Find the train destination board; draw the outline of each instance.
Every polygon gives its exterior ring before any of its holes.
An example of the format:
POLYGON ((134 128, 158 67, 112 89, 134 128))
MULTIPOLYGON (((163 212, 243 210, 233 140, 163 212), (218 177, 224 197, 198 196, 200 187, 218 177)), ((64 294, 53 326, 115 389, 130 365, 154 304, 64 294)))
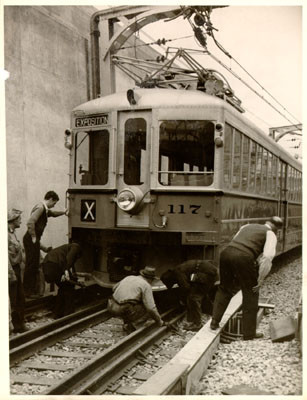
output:
POLYGON ((95 126, 104 125, 108 124, 108 114, 101 114, 99 115, 83 117, 80 117, 76 118, 75 123, 75 127, 79 128, 80 127, 90 127, 95 126))

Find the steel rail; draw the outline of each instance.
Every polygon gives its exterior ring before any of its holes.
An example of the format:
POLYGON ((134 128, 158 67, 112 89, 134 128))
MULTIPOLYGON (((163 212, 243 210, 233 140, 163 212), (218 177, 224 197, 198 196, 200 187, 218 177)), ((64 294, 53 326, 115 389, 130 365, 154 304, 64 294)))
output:
MULTIPOLYGON (((38 351, 48 346, 50 346, 68 337, 84 328, 104 321, 110 317, 109 313, 106 309, 97 311, 90 315, 88 315, 89 309, 86 309, 79 312, 47 324, 28 333, 24 333, 16 337, 14 345, 10 351, 10 366, 12 366, 18 362, 38 351)), ((95 306, 95 309, 100 308, 102 304, 95 306)))
POLYGON ((48 306, 53 299, 55 299, 55 296, 53 295, 46 295, 48 296, 39 297, 41 298, 27 300, 25 304, 25 313, 28 314, 32 313, 33 311, 38 309, 44 306, 48 306))
POLYGON ((84 309, 76 312, 64 317, 55 320, 44 324, 38 327, 10 338, 9 342, 9 346, 10 350, 20 346, 31 341, 48 333, 54 330, 71 323, 74 321, 94 313, 100 310, 105 306, 106 302, 107 301, 103 301, 99 303, 88 307, 84 309))
MULTIPOLYGON (((64 378, 57 384, 47 390, 44 394, 52 395, 83 394, 92 394, 101 393, 109 383, 110 378, 114 379, 115 373, 124 368, 134 358, 136 358, 138 352, 145 347, 149 346, 167 333, 169 330, 168 326, 157 327, 154 321, 148 325, 141 328, 124 338, 92 359, 73 374, 66 378, 64 378)), ((173 323, 177 322, 186 313, 180 313, 169 322, 173 323)), ((171 310, 163 315, 164 317, 175 311, 171 310)))

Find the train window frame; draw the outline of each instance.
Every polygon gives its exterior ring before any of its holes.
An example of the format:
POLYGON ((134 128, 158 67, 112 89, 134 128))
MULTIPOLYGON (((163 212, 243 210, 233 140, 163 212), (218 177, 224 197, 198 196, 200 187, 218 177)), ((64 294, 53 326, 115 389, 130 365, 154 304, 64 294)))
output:
POLYGON ((101 127, 98 129, 93 129, 79 130, 75 132, 74 143, 73 184, 79 186, 93 187, 102 186, 104 187, 109 185, 110 165, 110 153, 111 133, 108 127, 101 127), (100 158, 95 157, 97 146, 92 138, 97 138, 99 135, 103 135, 103 139, 107 137, 107 142, 104 147, 107 149, 106 157, 100 158), (84 150, 84 159, 85 165, 81 164, 79 165, 78 149, 80 146, 88 137, 88 143, 84 150), (94 167, 96 158, 104 161, 104 166, 97 169, 94 167), (78 136, 83 134, 84 135, 78 143, 78 136), (100 171, 104 172, 103 175, 96 173, 100 171), (98 181, 98 177, 103 178, 103 181, 98 181), (80 174, 79 182, 77 181, 80 174))
POLYGON ((164 187, 208 187, 212 185, 214 181, 215 149, 215 125, 213 120, 192 119, 164 119, 159 121, 158 129, 159 133, 158 150, 158 155, 157 180, 158 184, 164 187), (186 146, 179 145, 182 140, 187 142, 186 146), (188 144, 190 144, 190 151, 186 151, 188 144), (176 148, 181 151, 176 153, 176 148), (195 148, 195 152, 191 151, 195 148))

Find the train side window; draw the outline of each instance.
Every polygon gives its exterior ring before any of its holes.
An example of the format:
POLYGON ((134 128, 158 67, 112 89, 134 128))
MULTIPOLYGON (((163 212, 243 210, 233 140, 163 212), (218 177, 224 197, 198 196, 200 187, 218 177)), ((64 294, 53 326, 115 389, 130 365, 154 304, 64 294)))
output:
POLYGON ((250 140, 247 136, 243 135, 243 149, 242 168, 242 189, 243 191, 247 191, 248 185, 249 168, 250 164, 250 140))
POLYGON ((257 149, 256 164, 256 192, 259 193, 261 192, 261 186, 262 168, 262 160, 263 148, 259 145, 257 145, 257 149))
POLYGON ((298 170, 297 173, 297 193, 298 195, 297 200, 300 201, 301 201, 301 190, 302 186, 300 185, 302 185, 301 178, 301 174, 298 170))
POLYGON ((139 185, 144 184, 147 158, 146 127, 146 123, 145 119, 141 118, 133 118, 126 120, 125 127, 125 134, 124 157, 124 183, 131 185, 139 185))
POLYGON ((160 129, 159 158, 159 165, 158 178, 160 184, 168 186, 208 186, 213 183, 214 169, 214 124, 210 121, 186 120, 169 120, 161 122, 160 129))
POLYGON ((253 141, 251 141, 251 145, 250 162, 250 167, 249 186, 249 191, 254 191, 255 187, 256 168, 256 162, 257 146, 255 142, 253 141))
POLYGON ((294 169, 294 200, 297 201, 297 171, 298 170, 294 169))
POLYGON ((277 195, 277 178, 278 174, 277 167, 277 157, 273 155, 272 162, 272 194, 275 198, 277 195))
POLYGON ((225 128, 224 151, 224 170, 223 168, 224 174, 224 184, 225 188, 230 188, 231 186, 231 181, 232 173, 231 175, 232 161, 232 127, 226 123, 225 128))
POLYGON ((301 172, 298 172, 298 195, 299 193, 298 197, 298 201, 302 201, 302 176, 301 172))
POLYGON ((272 194, 272 160, 273 156, 271 152, 268 152, 268 158, 267 163, 268 161, 267 168, 267 194, 272 194))
POLYGON ((267 194, 268 192, 268 170, 268 151, 265 149, 263 149, 262 166, 262 170, 261 174, 262 178, 261 191, 262 194, 267 194))
POLYGON ((239 189, 238 188, 240 187, 241 173, 241 137, 242 137, 241 133, 236 130, 235 129, 234 136, 234 146, 233 167, 233 176, 232 174, 233 182, 233 188, 239 189))
POLYGON ((87 132, 81 131, 76 134, 75 147, 75 166, 74 177, 75 183, 83 185, 104 185, 108 183, 109 147, 109 133, 106 129, 101 131, 95 131, 87 132))
POLYGON ((293 168, 289 166, 288 172, 289 176, 288 182, 289 192, 289 196, 288 198, 289 200, 293 200, 294 188, 293 186, 294 182, 294 170, 293 168))
POLYGON ((284 200, 286 199, 286 190, 287 186, 286 181, 286 165, 284 162, 280 161, 279 166, 279 186, 281 199, 284 200))

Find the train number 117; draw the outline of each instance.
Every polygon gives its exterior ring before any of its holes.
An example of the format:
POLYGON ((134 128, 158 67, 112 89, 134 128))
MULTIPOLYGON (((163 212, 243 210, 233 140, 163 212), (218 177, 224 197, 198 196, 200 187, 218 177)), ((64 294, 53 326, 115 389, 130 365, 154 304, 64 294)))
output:
POLYGON ((180 204, 175 206, 172 204, 170 204, 168 205, 169 209, 168 214, 184 214, 189 213, 194 214, 198 214, 198 212, 201 207, 200 205, 191 205, 187 206, 183 204, 180 204))

